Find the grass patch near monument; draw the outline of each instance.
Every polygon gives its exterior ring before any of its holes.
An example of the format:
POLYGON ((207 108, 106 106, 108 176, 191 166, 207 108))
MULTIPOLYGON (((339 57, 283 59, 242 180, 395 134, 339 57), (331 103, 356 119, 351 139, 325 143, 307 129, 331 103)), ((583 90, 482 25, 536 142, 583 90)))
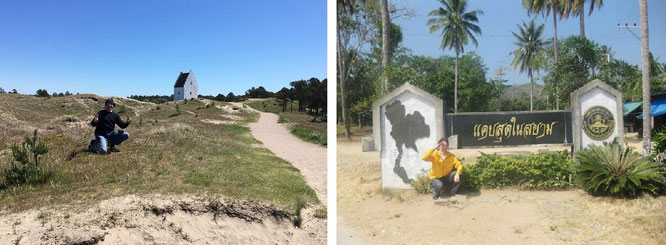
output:
POLYGON ((288 123, 291 133, 305 141, 323 146, 326 146, 327 142, 326 122, 321 120, 319 117, 314 117, 306 113, 296 111, 298 108, 298 102, 294 102, 293 107, 293 111, 290 111, 290 105, 287 103, 287 111, 282 113, 282 108, 279 102, 274 98, 269 98, 267 99, 255 99, 247 101, 245 104, 253 108, 261 111, 274 113, 280 116, 279 123, 288 123))
MULTIPOLYGON (((31 185, 25 184, 0 190, 0 209, 21 210, 58 204, 92 204, 104 199, 131 194, 187 194, 220 197, 230 201, 241 200, 273 205, 295 214, 298 203, 319 204, 315 192, 307 184, 298 170, 266 149, 252 147, 258 143, 251 135, 246 123, 258 120, 258 115, 247 110, 227 110, 213 106, 207 106, 209 102, 197 100, 180 101, 157 104, 121 98, 114 98, 118 104, 125 108, 120 116, 124 121, 128 113, 132 118, 132 123, 126 130, 131 135, 129 140, 118 146, 121 152, 107 155, 100 155, 87 152, 88 143, 93 139, 94 127, 90 126, 90 121, 95 113, 103 108, 105 97, 93 95, 77 95, 51 98, 47 99, 26 95, 0 94, 0 172, 8 168, 13 160, 10 145, 23 142, 23 138, 38 128, 40 139, 49 144, 49 152, 43 156, 42 163, 54 171, 48 183, 31 185), (215 120, 232 120, 228 118, 235 118, 231 124, 217 124, 207 122, 215 120), (176 104, 181 112, 179 116, 171 117, 176 111, 176 104), (65 118, 77 118, 80 120, 62 120, 65 118)), ((226 103, 215 102, 219 106, 232 106, 226 103)), ((4 177, 0 177, 0 183, 5 182, 4 177)))

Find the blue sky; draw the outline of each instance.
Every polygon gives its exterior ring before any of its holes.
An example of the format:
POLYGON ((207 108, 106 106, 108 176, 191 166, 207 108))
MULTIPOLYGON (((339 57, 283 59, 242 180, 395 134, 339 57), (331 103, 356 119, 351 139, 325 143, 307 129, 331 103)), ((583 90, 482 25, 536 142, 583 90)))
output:
POLYGON ((113 1, 3 1, 0 5, 0 87, 6 90, 17 89, 19 93, 34 94, 37 89, 46 89, 51 92, 93 93, 106 96, 153 95, 171 95, 179 72, 193 71, 199 84, 199 94, 210 95, 233 93, 242 94, 251 87, 263 86, 271 92, 289 86, 290 81, 313 78, 326 79, 326 2, 307 0, 273 1, 182 1, 170 0, 134 1, 125 0, 113 1))
MULTIPOLYGON (((465 47, 465 52, 474 51, 481 56, 488 69, 487 77, 494 77, 499 66, 507 67, 505 79, 509 80, 506 84, 518 84, 529 83, 529 77, 510 66, 513 58, 508 54, 517 47, 513 44, 514 38, 510 32, 519 32, 516 25, 534 18, 536 24, 545 24, 544 37, 552 39, 553 33, 553 21, 551 15, 546 19, 540 15, 529 17, 521 4, 521 0, 504 0, 500 1, 480 0, 469 0, 468 11, 478 9, 484 11, 484 15, 480 15, 478 24, 482 30, 482 35, 477 37, 478 48, 471 44, 465 47)), ((595 9, 591 16, 585 16, 585 30, 586 36, 598 43, 610 46, 615 53, 614 58, 625 60, 633 65, 640 65, 640 42, 628 30, 616 28, 618 23, 640 24, 638 0, 606 0, 601 9, 595 9)), ((406 7, 415 11, 415 16, 410 18, 397 19, 393 21, 402 27, 403 35, 403 45, 412 50, 413 54, 437 57, 443 54, 454 56, 456 54, 451 50, 444 51, 439 48, 441 40, 439 33, 429 33, 426 24, 429 11, 438 8, 442 4, 435 0, 420 1, 400 0, 391 1, 397 7, 406 7)), ((666 1, 660 0, 648 0, 649 41, 650 45, 650 50, 661 63, 666 63, 666 14, 666 1)), ((558 22, 558 40, 573 35, 580 35, 579 17, 572 17, 558 22)), ((640 29, 631 29, 635 34, 640 37, 640 29)))

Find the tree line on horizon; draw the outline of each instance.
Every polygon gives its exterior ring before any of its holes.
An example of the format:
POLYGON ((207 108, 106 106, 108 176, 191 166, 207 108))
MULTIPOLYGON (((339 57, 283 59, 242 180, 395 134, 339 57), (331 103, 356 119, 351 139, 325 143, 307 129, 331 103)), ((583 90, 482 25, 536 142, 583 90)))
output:
MULTIPOLYGON (((350 123, 358 121, 358 125, 371 123, 372 102, 405 83, 410 83, 444 100, 449 112, 518 111, 559 109, 569 107, 569 94, 593 79, 599 79, 622 92, 625 101, 638 101, 642 93, 641 69, 623 60, 614 58, 612 48, 589 39, 584 34, 584 24, 585 6, 589 9, 588 15, 602 7, 604 1, 560 0, 523 0, 522 4, 531 20, 517 24, 513 32, 515 50, 507 50, 507 56, 512 57, 511 67, 527 74, 530 79, 530 93, 518 98, 504 98, 504 93, 508 87, 505 77, 507 68, 501 65, 497 70, 490 73, 482 58, 474 52, 464 52, 464 47, 471 43, 477 45, 476 37, 483 34, 478 24, 484 11, 468 9, 467 0, 438 0, 440 7, 430 11, 424 28, 441 36, 440 49, 453 51, 454 55, 443 55, 436 57, 412 54, 411 50, 402 45, 402 28, 391 19, 413 16, 413 10, 388 4, 388 0, 337 0, 337 55, 338 121, 344 125, 346 137, 350 137, 350 123), (576 16, 581 18, 581 32, 558 40, 556 29, 552 39, 544 36, 544 25, 536 23, 532 15, 547 17, 553 16, 556 25, 558 20, 576 16), (541 81, 544 86, 541 97, 534 95, 533 86, 536 81, 541 81)), ((650 92, 664 91, 666 82, 666 65, 650 54, 650 92)))
MULTIPOLYGON (((313 77, 307 80, 299 80, 290 82, 290 88, 284 87, 275 93, 267 90, 262 86, 256 87, 252 87, 246 91, 244 95, 235 95, 232 91, 225 95, 219 92, 217 96, 209 95, 198 95, 198 98, 208 99, 226 102, 237 102, 246 100, 250 98, 276 98, 282 107, 283 112, 287 112, 287 105, 299 101, 297 111, 307 113, 313 116, 326 116, 327 97, 327 79, 321 80, 313 77)), ((173 95, 131 95, 129 98, 158 104, 173 101, 173 95)))

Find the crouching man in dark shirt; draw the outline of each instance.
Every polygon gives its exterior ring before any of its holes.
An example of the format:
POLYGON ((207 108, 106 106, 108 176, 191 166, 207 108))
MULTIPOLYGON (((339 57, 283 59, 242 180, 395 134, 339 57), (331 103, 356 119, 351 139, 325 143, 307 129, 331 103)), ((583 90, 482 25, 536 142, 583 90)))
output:
POLYGON ((101 154, 104 154, 112 152, 120 152, 115 146, 120 144, 129 138, 129 133, 121 130, 114 130, 116 124, 123 129, 127 127, 131 122, 131 118, 127 114, 126 122, 123 122, 118 114, 112 111, 115 104, 113 99, 107 99, 105 103, 105 109, 100 111, 96 114, 91 122, 91 125, 96 127, 95 132, 95 141, 91 143, 91 150, 101 154), (107 145, 107 140, 108 142, 108 148, 107 145))

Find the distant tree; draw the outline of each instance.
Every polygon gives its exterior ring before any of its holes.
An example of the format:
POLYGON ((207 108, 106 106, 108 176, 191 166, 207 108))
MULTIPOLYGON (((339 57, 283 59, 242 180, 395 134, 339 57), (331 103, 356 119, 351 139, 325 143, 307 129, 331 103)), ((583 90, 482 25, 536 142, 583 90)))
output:
POLYGON ((288 97, 290 102, 290 111, 293 112, 293 104, 296 99, 296 95, 295 88, 294 89, 293 87, 289 89, 289 93, 288 97))
POLYGON ((272 93, 271 93, 264 88, 263 86, 259 86, 258 88, 253 87, 251 88, 245 92, 245 96, 249 97, 250 98, 265 98, 272 97, 272 93))
POLYGON ((544 24, 537 26, 535 25, 534 20, 531 20, 529 25, 524 22, 523 21, 522 26, 518 25, 521 34, 512 33, 516 39, 513 43, 519 47, 511 53, 515 56, 511 64, 515 67, 519 67, 521 73, 527 71, 529 77, 531 82, 530 91, 530 110, 533 110, 533 100, 534 80, 533 73, 534 59, 544 48, 547 42, 541 38, 544 28, 544 24))
POLYGON ((602 51, 598 44, 588 39, 578 36, 571 36, 564 39, 560 46, 560 55, 557 63, 555 63, 554 67, 545 78, 547 94, 552 94, 554 89, 547 84, 557 84, 560 94, 560 104, 565 108, 569 106, 569 95, 575 90, 583 86, 588 82, 597 77, 602 63, 606 61, 602 56, 602 51))
POLYGON ((229 92, 226 97, 226 102, 232 102, 236 101, 237 98, 236 97, 233 92, 229 92))
POLYGON ((478 16, 484 13, 480 10, 474 10, 467 13, 467 0, 439 0, 443 6, 429 12, 428 16, 433 16, 433 18, 428 20, 426 24, 429 28, 429 32, 432 33, 441 30, 442 38, 440 48, 445 49, 454 49, 456 54, 454 88, 454 112, 457 112, 458 104, 458 59, 460 54, 464 53, 464 46, 471 40, 474 45, 478 45, 476 38, 474 37, 474 33, 481 35, 481 28, 473 23, 478 23, 478 16))
POLYGON ((306 103, 307 97, 307 89, 308 85, 307 81, 303 80, 299 80, 297 81, 293 81, 289 84, 295 89, 294 92, 294 98, 299 101, 298 107, 298 111, 301 112, 304 110, 304 107, 307 102, 306 103))
POLYGON ((18 91, 15 89, 11 89, 13 90, 9 93, 14 94, 18 94, 18 91))
POLYGON ((67 96, 73 95, 68 91, 66 91, 64 95, 67 96))
POLYGON ((290 91, 288 88, 284 87, 282 89, 278 91, 275 95, 275 98, 279 100, 282 106, 282 111, 285 112, 286 110, 286 106, 290 99, 289 100, 289 95, 290 91))
POLYGON ((2 94, 7 93, 5 91, 1 86, 0 88, 0 93, 2 94))
POLYGON ((219 93, 218 94, 215 98, 215 100, 220 101, 225 101, 226 99, 226 98, 223 94, 219 93))
POLYGON ((39 97, 49 97, 52 95, 49 95, 48 91, 45 89, 41 90, 43 89, 38 89, 36 92, 36 96, 39 97))

